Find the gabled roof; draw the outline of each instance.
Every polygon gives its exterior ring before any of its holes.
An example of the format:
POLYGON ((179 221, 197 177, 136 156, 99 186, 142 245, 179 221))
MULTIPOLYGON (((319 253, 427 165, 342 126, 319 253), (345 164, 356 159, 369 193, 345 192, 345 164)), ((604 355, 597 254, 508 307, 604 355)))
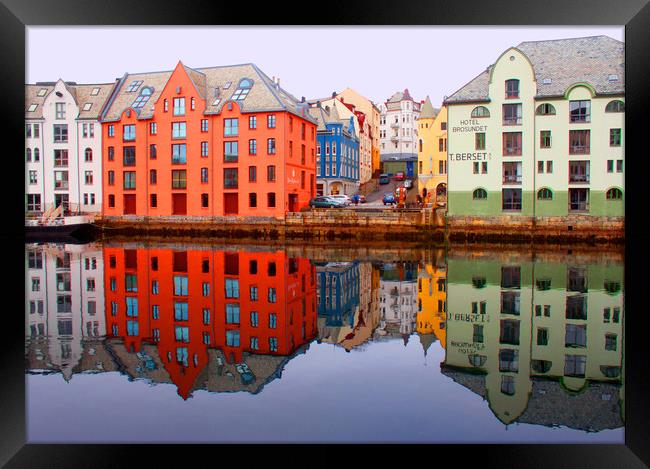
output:
MULTIPOLYGON (((115 85, 114 83, 102 84, 78 84, 70 82, 64 82, 66 88, 73 97, 79 108, 79 115, 75 118, 82 119, 98 119, 101 111, 112 91, 115 85), (85 104, 91 104, 90 109, 84 110, 85 104), (98 93, 94 95, 92 93, 94 89, 98 89, 98 93)), ((55 90, 56 82, 38 82, 35 84, 27 84, 25 87, 25 119, 41 119, 43 116, 43 105, 46 99, 55 90), (32 113, 27 110, 33 104, 37 104, 36 108, 32 113), (38 96, 38 93, 44 89, 43 96, 38 96)))
POLYGON ((421 108, 421 113, 420 111, 419 119, 432 119, 436 117, 439 113, 439 109, 435 109, 432 105, 428 94, 424 103, 421 108))
MULTIPOLYGON (((199 68, 183 67, 192 81, 200 96, 206 100, 205 114, 219 114, 224 104, 233 97, 242 79, 246 78, 252 81, 253 85, 244 100, 237 101, 244 112, 277 111, 287 111, 311 121, 307 103, 302 103, 272 80, 253 63, 245 64, 199 68)), ((153 87, 154 91, 148 102, 140 111, 138 115, 140 119, 152 118, 153 114, 153 105, 159 97, 160 93, 171 76, 173 71, 126 74, 119 89, 104 118, 107 121, 119 119, 122 112, 131 105, 143 87, 148 86, 153 87), (135 93, 125 91, 134 80, 143 80, 142 84, 135 93)))
MULTIPOLYGON (((533 66, 537 87, 536 98, 563 96, 568 88, 575 83, 587 83, 593 87, 597 94, 624 94, 624 43, 605 36, 586 37, 540 41, 529 41, 520 43, 516 48, 527 56, 533 66), (619 80, 610 80, 609 75, 617 75, 619 80)), ((444 103, 452 103, 489 101, 488 88, 492 64, 484 71, 446 99, 444 103)))

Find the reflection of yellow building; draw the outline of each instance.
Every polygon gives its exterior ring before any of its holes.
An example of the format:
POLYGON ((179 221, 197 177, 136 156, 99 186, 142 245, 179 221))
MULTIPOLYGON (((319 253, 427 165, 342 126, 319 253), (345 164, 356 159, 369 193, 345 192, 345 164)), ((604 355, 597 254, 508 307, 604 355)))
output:
POLYGON ((418 334, 423 335, 433 334, 440 342, 444 347, 446 336, 446 303, 447 299, 446 292, 446 266, 442 265, 438 266, 429 262, 425 262, 423 266, 419 268, 418 275, 418 310, 416 318, 416 330, 418 334))
POLYGON ((448 291, 449 311, 447 324, 446 353, 443 372, 487 399, 494 414, 506 424, 514 421, 547 425, 562 425, 593 431, 622 426, 622 364, 623 300, 622 296, 623 268, 621 264, 610 265, 575 263, 572 258, 567 263, 533 261, 515 258, 499 260, 448 259, 448 291))
POLYGON ((446 202, 447 168, 447 108, 435 109, 431 104, 429 97, 427 96, 417 122, 418 136, 418 190, 421 195, 426 188, 427 194, 434 193, 428 197, 429 202, 446 202))

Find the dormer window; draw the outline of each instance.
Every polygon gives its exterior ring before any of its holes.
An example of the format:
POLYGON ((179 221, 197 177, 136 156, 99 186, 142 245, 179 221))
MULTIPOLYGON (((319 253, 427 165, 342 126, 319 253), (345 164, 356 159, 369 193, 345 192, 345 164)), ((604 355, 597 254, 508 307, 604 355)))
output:
POLYGON ((234 93, 232 99, 235 100, 244 100, 250 91, 253 84, 252 80, 245 78, 239 82, 238 87, 234 93))
POLYGON ((552 83, 552 79, 548 78, 546 78, 542 80, 542 84, 545 85, 550 85, 552 83))
POLYGON ((608 81, 610 82, 614 82, 619 80, 619 76, 616 74, 610 74, 608 77, 608 81))
POLYGON ((91 94, 93 96, 95 96, 99 94, 100 88, 97 87, 92 89, 91 94))
POLYGON ((85 103, 83 107, 83 111, 89 111, 91 108, 92 107, 92 103, 85 103))
POLYGON ((216 98, 213 102, 212 105, 215 106, 219 105, 219 104, 221 100, 220 98, 216 98))
POLYGON ((133 103, 132 107, 135 108, 142 108, 147 102, 152 94, 152 88, 148 87, 144 87, 146 88, 143 88, 139 96, 137 97, 133 103))
POLYGON ((42 97, 46 95, 47 91, 47 89, 46 88, 42 88, 38 90, 37 96, 42 97))
POLYGON ((506 99, 512 99, 519 98, 519 80, 515 79, 505 80, 505 87, 506 99))
POLYGON ((31 104, 28 109, 28 112, 34 112, 36 109, 38 105, 39 104, 31 104))
POLYGON ((137 90, 143 82, 142 80, 134 80, 136 81, 131 82, 131 84, 127 87, 126 92, 128 92, 128 93, 137 91, 137 90))

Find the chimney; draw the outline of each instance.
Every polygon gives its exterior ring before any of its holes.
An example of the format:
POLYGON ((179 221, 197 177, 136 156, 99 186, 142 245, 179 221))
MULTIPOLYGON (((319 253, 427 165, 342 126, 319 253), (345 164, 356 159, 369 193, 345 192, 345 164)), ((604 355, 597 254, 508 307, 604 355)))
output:
POLYGON ((336 91, 333 91, 331 97, 334 98, 336 97, 336 91))

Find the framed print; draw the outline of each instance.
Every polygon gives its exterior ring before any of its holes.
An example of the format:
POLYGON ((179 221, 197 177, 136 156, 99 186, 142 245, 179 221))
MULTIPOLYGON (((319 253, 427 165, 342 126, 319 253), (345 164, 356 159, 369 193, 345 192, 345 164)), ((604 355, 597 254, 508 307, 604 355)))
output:
POLYGON ((193 458, 213 458, 216 444, 297 444, 308 453, 316 444, 351 445, 426 444, 468 466, 483 464, 511 467, 648 467, 647 399, 641 255, 649 234, 643 216, 644 135, 650 8, 645 2, 508 2, 497 5, 412 2, 389 5, 352 4, 337 8, 304 4, 297 12, 329 11, 286 25, 286 7, 162 2, 7 2, 2 7, 8 136, 15 147, 6 158, 24 173, 22 202, 4 204, 6 253, 24 275, 7 274, 26 300, 7 310, 9 339, 2 366, 3 382, 1 460, 8 467, 115 467, 141 453, 150 465, 192 447, 193 458))

